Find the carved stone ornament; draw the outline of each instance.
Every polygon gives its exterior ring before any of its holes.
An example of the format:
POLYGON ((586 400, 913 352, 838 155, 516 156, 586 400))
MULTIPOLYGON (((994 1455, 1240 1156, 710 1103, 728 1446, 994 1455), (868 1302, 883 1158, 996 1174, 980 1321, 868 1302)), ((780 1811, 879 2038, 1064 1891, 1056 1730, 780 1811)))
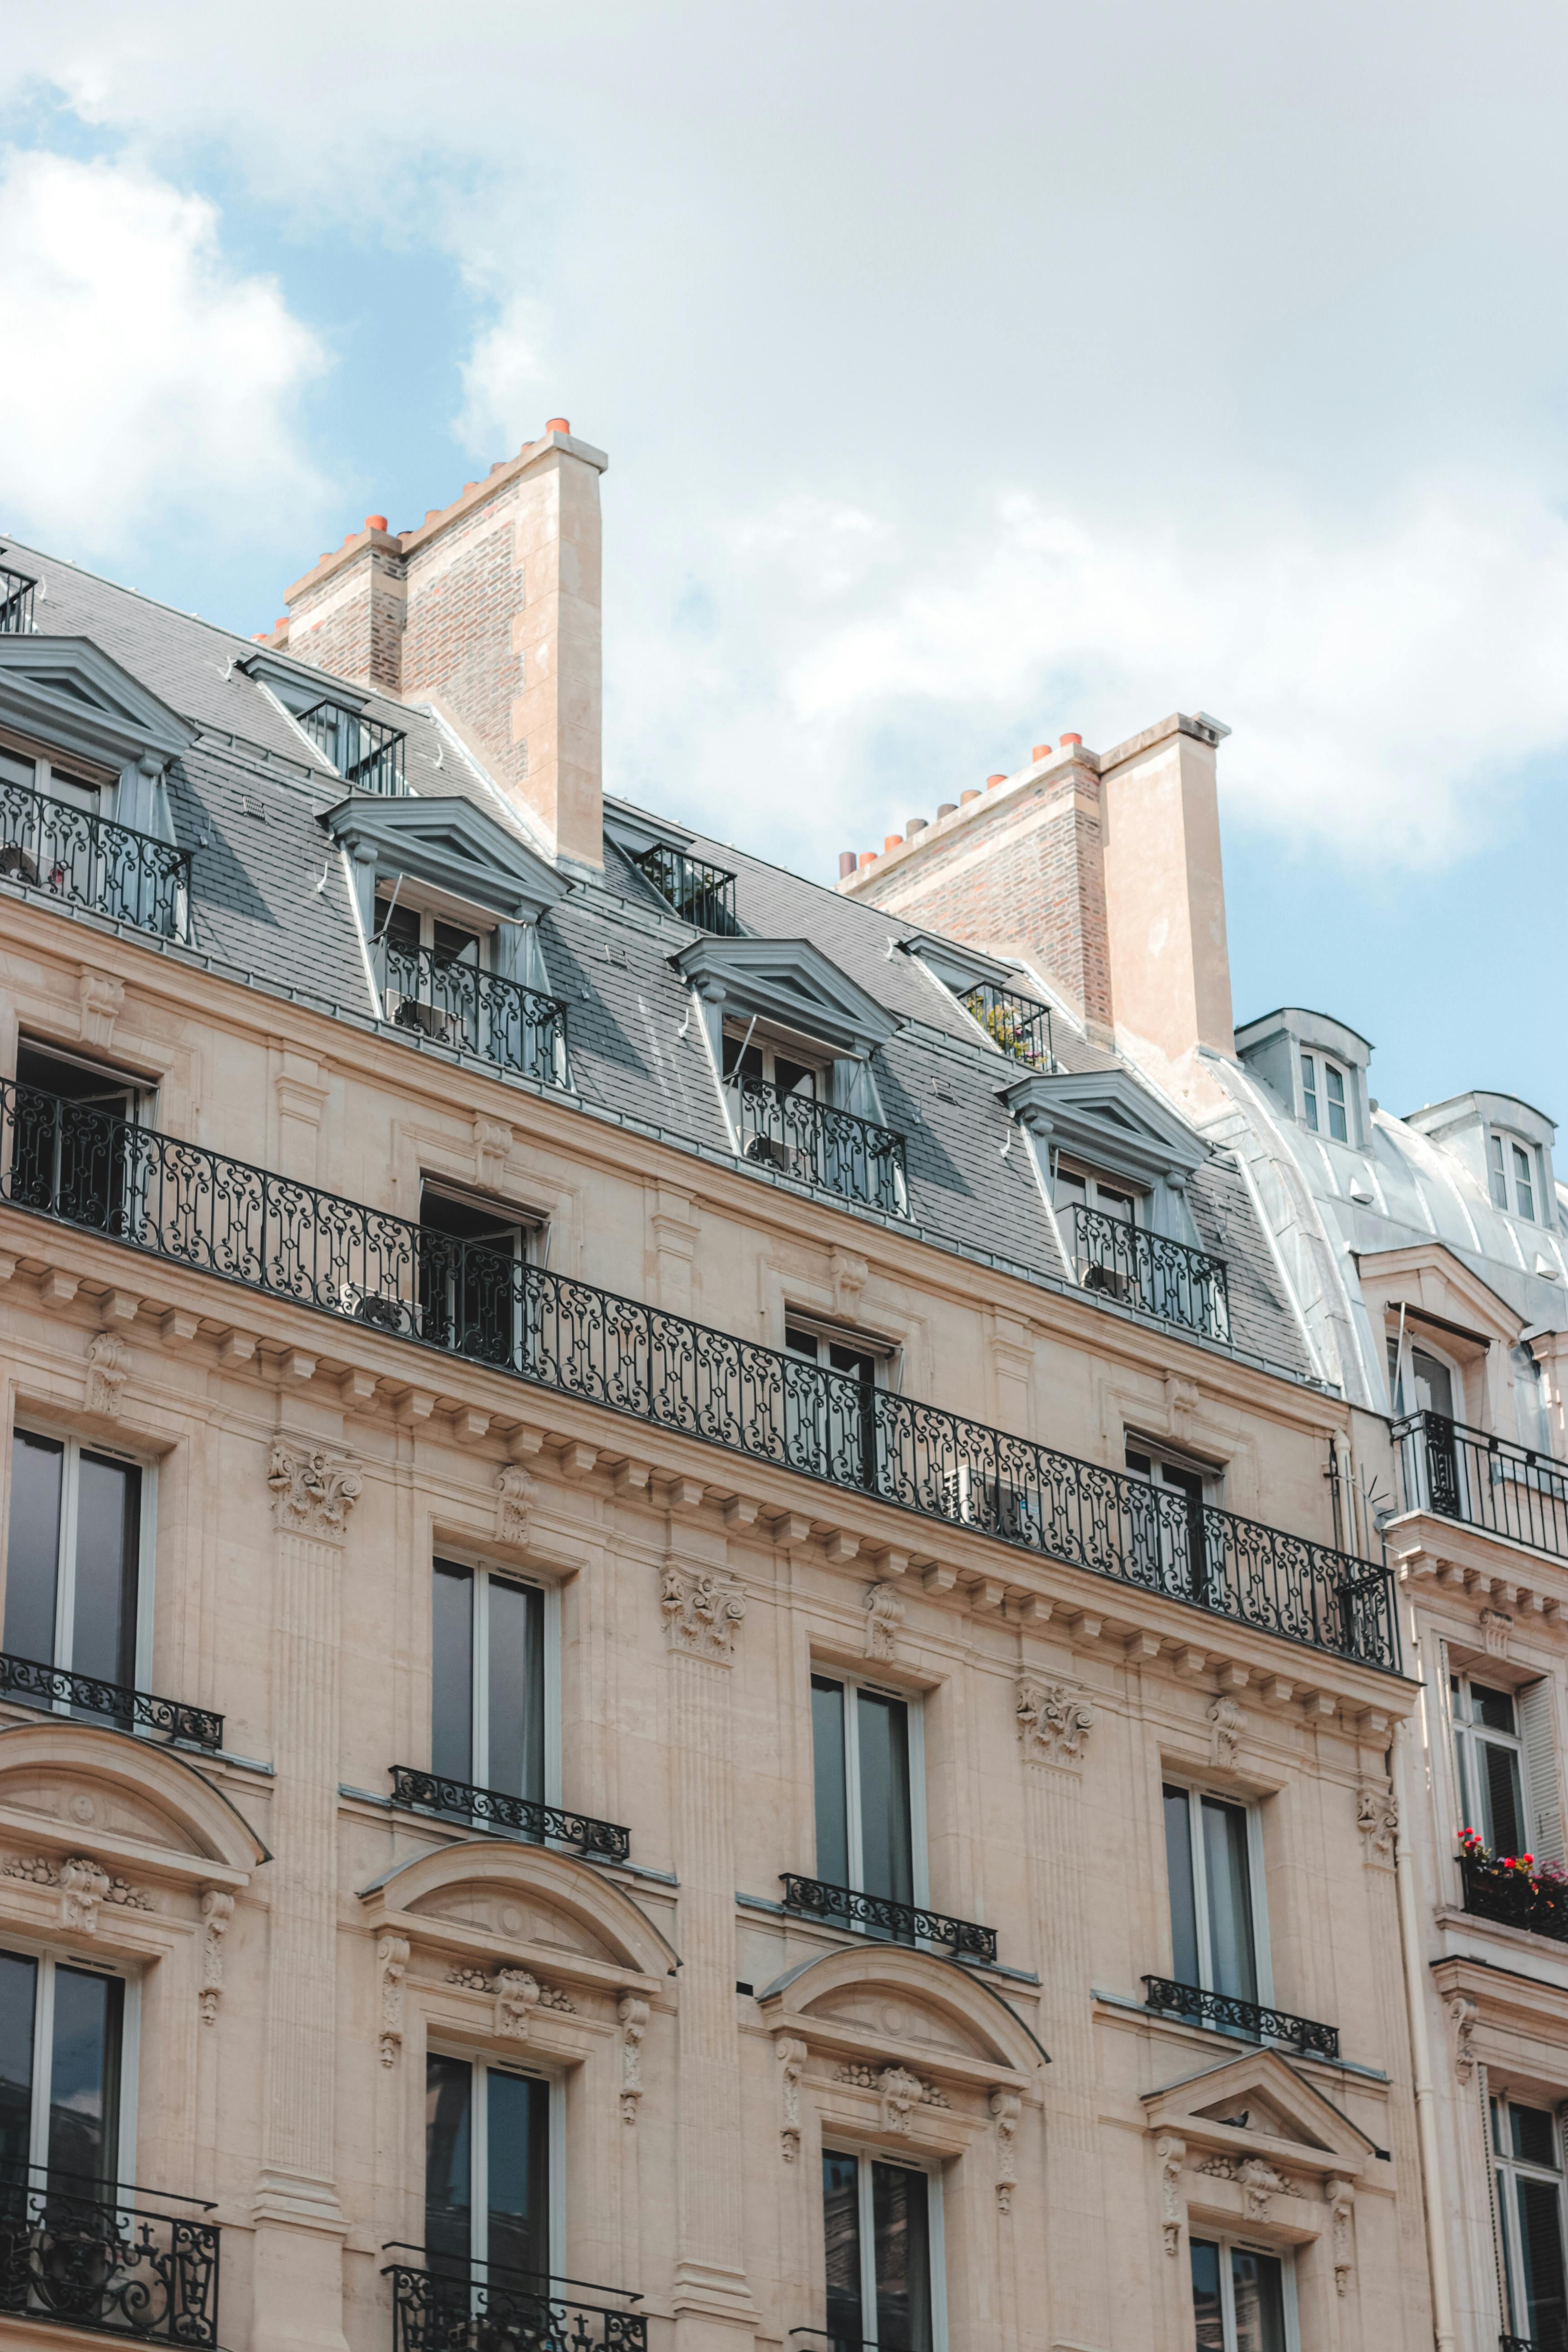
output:
POLYGON ((1456 2072, 1459 2082, 1467 2084, 1472 2079, 1476 2063, 1472 2038, 1479 2013, 1477 2002, 1462 1991, 1455 1990, 1446 1995, 1446 2005, 1454 2032, 1456 2072))
POLYGON ((1160 2167, 1162 2223, 1164 2250, 1168 2256, 1175 2257, 1179 2252, 1182 2229, 1185 2219, 1185 2204, 1181 2187, 1181 2176, 1186 2154, 1185 2143, 1179 2138, 1167 2136, 1158 2139, 1155 2151, 1160 2167))
POLYGON ((114 1025, 124 1003, 124 982, 116 976, 84 965, 79 971, 79 992, 81 1044, 103 1049, 110 1045, 114 1025))
POLYGON ((643 2092, 641 2074, 642 2048, 649 2016, 649 2006, 646 1999, 627 1994, 617 2002, 616 2016, 621 2028, 622 2050, 622 2073, 620 2105, 623 2122, 635 2126, 643 2092))
POLYGON ((880 2126, 886 2132, 900 2135, 909 2133, 911 2110, 920 2104, 945 2109, 951 2103, 940 2090, 906 2068, 897 2065, 878 2068, 863 2063, 847 2062, 837 2067, 835 2079, 861 2088, 877 2090, 880 2096, 880 2126))
POLYGON ((88 1345, 85 1408, 90 1414, 116 1416, 120 1410, 121 1389, 130 1372, 131 1354, 122 1337, 106 1328, 94 1334, 88 1345))
POLYGON ((270 1450, 267 1483, 272 1496, 276 1526, 281 1530, 319 1540, 342 1540, 349 1513, 363 1491, 363 1478, 350 1458, 335 1457, 320 1449, 298 1449, 276 1441, 270 1450))
POLYGON ((669 1565, 663 1573, 661 1606, 668 1648, 674 1651, 725 1664, 731 1663, 735 1635, 746 1614, 747 1601, 741 1589, 708 1574, 698 1574, 669 1565))
POLYGON ((448 1970, 446 1979, 447 1984, 468 1990, 483 1992, 491 1989, 488 1972, 480 1968, 458 1966, 448 1970))
POLYGON ((1331 2210, 1331 2230, 1332 2260, 1337 2294, 1342 2297, 1346 2294, 1353 2272, 1352 2225, 1355 2192, 1352 2183, 1331 2176, 1324 2184, 1324 2198, 1331 2210))
POLYGON ((378 1939, 376 1954, 380 1985, 380 2063, 385 2068, 394 2066, 401 2052, 404 2035, 405 1981, 411 1949, 406 1938, 386 1933, 378 1939))
POLYGON ((775 2053, 780 2071, 781 2105, 781 2156, 785 2164, 793 2164, 798 2157, 801 2135, 800 2086, 808 2053, 805 2042, 786 2037, 776 2042, 775 2053))
POLYGON ((1489 1655, 1501 1659, 1508 1656, 1513 1621, 1512 1615, 1500 1610, 1488 1608, 1480 1610, 1479 1618, 1485 1648, 1489 1655))
POLYGON ((997 2143, 997 2164, 995 2189, 998 2210, 1005 2215, 1010 2213, 1013 2189, 1016 2184, 1015 2162, 1015 2141, 1021 2111, 1021 2102, 1017 2095, 999 2089, 993 2092, 989 2100, 990 2110, 995 2121, 997 2143))
POLYGON ((482 1188, 499 1189, 514 1139, 512 1127, 508 1123, 476 1115, 474 1121, 474 1139, 478 1178, 482 1188))
POLYGON ((497 1969, 494 1981, 496 2002, 495 2030, 499 2037, 521 2040, 528 2039, 531 2011, 540 2004, 541 1987, 531 1972, 521 1969, 502 1968, 497 1969))
POLYGON ((1223 1692, 1211 1701, 1205 1714, 1211 1727, 1211 1761, 1216 1768, 1226 1769, 1234 1767, 1245 1725, 1245 1716, 1237 1699, 1223 1692))
POLYGON ((1357 1825, 1365 1843, 1365 1857, 1368 1862, 1391 1863, 1398 1827, 1398 1807, 1392 1791, 1373 1785, 1363 1785, 1356 1791, 1357 1825))
POLYGON ((234 1913, 235 1896, 224 1890, 208 1888, 201 1895, 200 1908, 203 1926, 202 1959, 202 1982, 199 1997, 199 2010, 203 2023, 209 2026, 215 2024, 224 1981, 223 1942, 234 1913))
POLYGON ((905 1604, 896 1587, 891 1582, 880 1582, 870 1586, 866 1598, 866 1654, 869 1659, 892 1660, 897 1656, 899 1635, 905 1618, 905 1604))
POLYGON ((537 1488, 537 1481, 522 1465, 508 1464, 500 1470, 497 1479, 498 1499, 495 1534, 498 1541, 526 1548, 530 1538, 530 1511, 537 1488))
POLYGON ((1261 2158, 1249 2157, 1239 2159, 1217 2154, 1195 2168, 1202 2174, 1236 2182, 1243 2190, 1245 2213, 1247 2220, 1259 2221, 1267 2218, 1268 2200, 1274 2194, 1300 2199, 1301 2189, 1261 2158))
POLYGON ((1069 1767, 1080 1763, 1086 1740, 1095 1720, 1092 1707, 1074 1686, 1026 1675, 1019 1678, 1016 1688, 1016 1715, 1023 1755, 1026 1762, 1069 1767))
POLYGON ((11 1856, 3 1864, 4 1875, 37 1885, 58 1887, 60 1891, 60 1927, 95 1935, 101 1904, 107 1903, 142 1911, 152 1911, 153 1902, 146 1891, 132 1887, 124 1879, 111 1877, 98 1863, 86 1856, 68 1857, 57 1865, 46 1856, 11 1856))

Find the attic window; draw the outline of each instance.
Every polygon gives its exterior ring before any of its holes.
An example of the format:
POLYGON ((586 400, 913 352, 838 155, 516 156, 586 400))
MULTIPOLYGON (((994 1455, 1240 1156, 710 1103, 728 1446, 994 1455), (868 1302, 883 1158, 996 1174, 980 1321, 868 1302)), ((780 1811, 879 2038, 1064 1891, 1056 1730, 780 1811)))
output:
POLYGON ((331 699, 324 698, 299 715, 299 723, 346 782, 358 789, 390 796, 407 793, 404 765, 405 733, 331 699))
POLYGON ((1534 1150, 1513 1136, 1490 1129, 1488 1136, 1489 1171, 1491 1198, 1496 1206, 1533 1223, 1537 1220, 1538 1181, 1534 1150))
POLYGON ((1321 1132, 1341 1142, 1348 1142, 1347 1086, 1345 1070, 1324 1055, 1304 1051, 1300 1055, 1304 1121, 1313 1132, 1321 1132))
POLYGON ((0 634, 30 635, 33 627, 33 599, 37 580, 0 567, 0 634))
POLYGON ((734 903, 735 874, 694 857, 668 845, 660 843, 643 852, 628 853, 632 863, 676 914, 700 930, 718 936, 735 936, 739 929, 734 903))

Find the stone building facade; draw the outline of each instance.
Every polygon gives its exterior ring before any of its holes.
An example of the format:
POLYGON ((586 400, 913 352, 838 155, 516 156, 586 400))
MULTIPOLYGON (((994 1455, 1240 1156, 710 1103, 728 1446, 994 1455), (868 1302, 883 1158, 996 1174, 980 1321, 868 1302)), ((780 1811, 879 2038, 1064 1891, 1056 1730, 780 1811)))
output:
MULTIPOLYGON (((1366 1335, 1394 1298, 1458 1323, 1387 1238, 1387 1286, 1357 1323, 1345 1254, 1250 1036, 1229 1032, 1211 720, 1172 720, 1100 763, 1069 746, 1073 841, 1112 839, 1137 793, 1142 855, 1104 858, 1096 945, 1051 965, 1085 920, 964 928, 957 900, 875 904, 876 863, 835 894, 604 793, 598 752, 599 454, 560 422, 413 533, 374 522, 302 579, 270 635, 247 645, 18 545, 0 548, 0 1282, 6 1529, 0 1674, 0 2336, 38 2346, 104 2327, 237 2352, 879 2346, 888 2352, 1424 2348, 1448 2309, 1483 2310, 1479 2158, 1452 2036, 1497 2080, 1515 1994, 1488 1996, 1415 1780, 1438 1738, 1423 1598, 1456 1663, 1517 1643, 1509 1679, 1552 1670, 1551 1568, 1468 1568, 1427 1492, 1394 1508, 1409 1439, 1366 1335), (1436 2194, 1469 2232, 1463 2289, 1428 2238, 1436 2194)), ((1508 1290, 1474 1411, 1502 1409, 1530 1302, 1508 1290)), ((1458 1252, 1470 1326, 1488 1278, 1458 1252)))

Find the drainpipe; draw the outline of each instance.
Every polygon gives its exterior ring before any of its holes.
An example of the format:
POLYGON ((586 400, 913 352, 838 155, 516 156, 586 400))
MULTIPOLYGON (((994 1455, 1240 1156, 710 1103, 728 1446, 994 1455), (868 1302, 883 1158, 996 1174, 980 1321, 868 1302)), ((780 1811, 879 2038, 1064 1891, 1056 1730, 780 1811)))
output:
POLYGON ((1408 2011, 1416 2126, 1423 2181, 1423 2201, 1428 2254, 1436 2352, 1453 2352, 1456 2345, 1451 2284, 1441 2196, 1436 2104, 1433 2078, 1415 1881, 1415 1864, 1407 1826, 1410 1821, 1409 1774, 1406 1763, 1407 1725, 1396 1723, 1393 1738, 1394 1785, 1397 1814, 1394 1853, 1397 1895, 1408 2011))

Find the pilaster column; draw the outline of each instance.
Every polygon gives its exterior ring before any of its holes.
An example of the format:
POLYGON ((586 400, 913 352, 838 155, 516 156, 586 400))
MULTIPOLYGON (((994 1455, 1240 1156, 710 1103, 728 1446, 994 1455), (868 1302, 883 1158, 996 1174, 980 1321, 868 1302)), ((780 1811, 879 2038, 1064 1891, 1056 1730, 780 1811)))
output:
POLYGON ((262 2163, 257 2199, 255 2352, 302 2352, 308 2347, 343 2352, 342 2244, 345 2226, 336 2189, 334 2136, 339 1690, 342 1561, 347 1522, 363 1485, 353 1461, 302 1442, 279 1439, 271 1447, 268 1475, 275 1527, 271 1655, 274 1769, 262 2163))

